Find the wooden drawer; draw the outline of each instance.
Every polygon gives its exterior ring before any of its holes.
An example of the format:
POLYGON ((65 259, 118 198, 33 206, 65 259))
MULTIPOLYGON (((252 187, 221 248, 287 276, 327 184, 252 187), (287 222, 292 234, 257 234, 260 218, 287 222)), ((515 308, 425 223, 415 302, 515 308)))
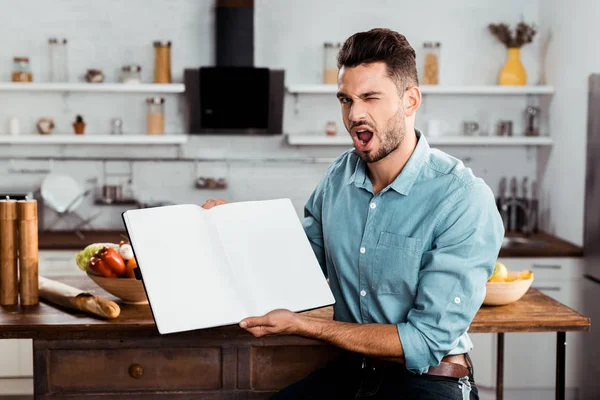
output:
POLYGON ((222 367, 220 347, 204 347, 200 348, 167 348, 105 349, 49 350, 48 360, 50 364, 48 380, 48 392, 89 392, 100 391, 105 392, 116 391, 153 390, 197 390, 221 388, 222 367))
POLYGON ((319 345, 317 346, 275 346, 253 347, 251 351, 251 386, 253 390, 279 390, 303 378, 339 355, 339 350, 332 347, 319 345))

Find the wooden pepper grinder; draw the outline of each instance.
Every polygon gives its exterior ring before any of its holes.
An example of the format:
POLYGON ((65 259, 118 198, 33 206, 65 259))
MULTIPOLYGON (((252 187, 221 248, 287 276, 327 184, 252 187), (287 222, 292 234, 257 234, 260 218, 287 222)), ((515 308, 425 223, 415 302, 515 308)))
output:
POLYGON ((37 201, 28 199, 17 201, 18 228, 19 250, 19 288, 20 302, 22 306, 29 306, 39 304, 39 288, 38 263, 39 259, 38 250, 38 226, 37 201))
POLYGON ((17 200, 10 200, 8 197, 4 200, 0 200, 0 305, 5 306, 18 304, 18 265, 17 250, 18 246, 17 227, 17 200))

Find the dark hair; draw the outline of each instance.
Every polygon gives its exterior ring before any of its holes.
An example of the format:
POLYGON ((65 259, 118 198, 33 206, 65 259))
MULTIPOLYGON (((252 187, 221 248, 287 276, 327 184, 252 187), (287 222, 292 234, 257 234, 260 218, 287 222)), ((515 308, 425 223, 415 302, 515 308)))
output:
POLYGON ((410 85, 418 85, 418 78, 416 66, 416 55, 414 50, 404 35, 389 29, 381 28, 377 28, 364 32, 360 32, 351 36, 346 40, 337 56, 337 60, 338 68, 345 67, 355 67, 359 65, 377 62, 384 62, 387 66, 388 75, 398 83, 400 88, 403 89, 410 85))

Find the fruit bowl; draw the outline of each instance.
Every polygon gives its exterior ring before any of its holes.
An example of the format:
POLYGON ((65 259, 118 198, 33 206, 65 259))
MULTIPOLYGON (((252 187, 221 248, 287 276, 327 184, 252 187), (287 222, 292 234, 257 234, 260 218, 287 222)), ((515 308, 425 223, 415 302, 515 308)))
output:
POLYGON ((118 298, 127 304, 148 304, 147 297, 142 282, 134 278, 109 278, 96 275, 87 272, 87 275, 99 286, 107 292, 118 298))
POLYGON ((533 273, 530 271, 507 271, 505 280, 501 281, 488 281, 486 284, 486 295, 483 304, 486 305, 506 305, 517 301, 522 298, 532 285, 533 279, 533 273))

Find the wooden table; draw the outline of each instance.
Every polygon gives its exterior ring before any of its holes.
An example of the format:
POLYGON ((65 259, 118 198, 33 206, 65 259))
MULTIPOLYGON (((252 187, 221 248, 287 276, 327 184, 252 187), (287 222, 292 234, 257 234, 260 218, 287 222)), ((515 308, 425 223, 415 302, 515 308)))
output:
MULTIPOLYGON (((107 321, 70 311, 43 302, 33 308, 9 307, 0 308, 0 338, 33 338, 34 362, 34 394, 36 399, 99 399, 112 398, 135 399, 191 398, 214 399, 263 399, 285 386, 299 379, 338 354, 337 349, 317 341, 291 336, 275 336, 258 339, 236 326, 232 326, 161 336, 157 331, 148 306, 136 306, 121 304, 122 310, 118 319, 107 321)), ((507 332, 557 332, 556 398, 564 399, 565 331, 589 331, 590 320, 532 288, 519 302, 504 307, 482 307, 468 331, 472 333, 498 333, 498 353, 497 396, 503 398, 503 335, 507 332)), ((114 300, 112 296, 106 293, 85 276, 53 278, 114 300)), ((332 319, 332 309, 328 307, 310 312, 312 316, 332 319)))

